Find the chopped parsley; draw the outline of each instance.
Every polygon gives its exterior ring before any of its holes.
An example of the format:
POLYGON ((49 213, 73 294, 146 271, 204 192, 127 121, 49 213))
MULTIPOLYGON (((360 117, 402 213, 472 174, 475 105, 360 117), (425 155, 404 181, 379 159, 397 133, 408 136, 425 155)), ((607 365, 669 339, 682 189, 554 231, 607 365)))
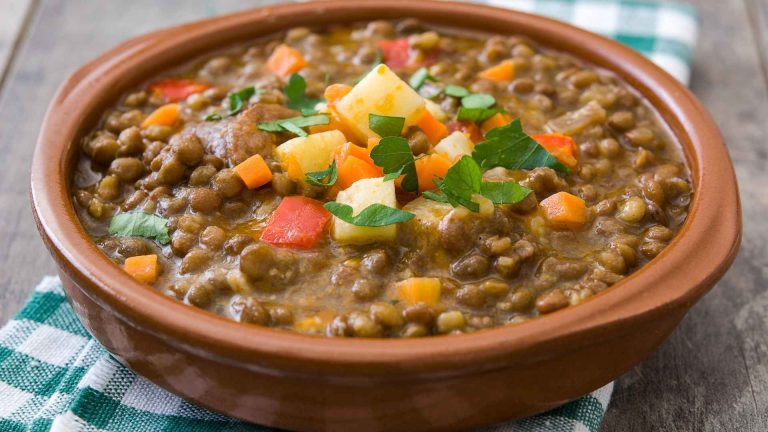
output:
POLYGON ((426 67, 422 67, 415 72, 411 77, 409 81, 409 84, 413 89, 418 90, 423 86, 426 81, 437 81, 437 78, 431 75, 426 67))
POLYGON ((307 136, 306 132, 301 129, 303 128, 316 125, 324 125, 329 124, 330 120, 329 116, 324 114, 315 115, 306 117, 302 116, 268 122, 260 123, 257 125, 258 129, 269 132, 277 133, 282 132, 291 132, 299 136, 307 136))
POLYGON ((373 204, 365 208, 358 214, 353 217, 353 208, 348 205, 332 201, 324 204, 324 207, 335 216, 343 221, 356 226, 373 227, 380 227, 408 221, 416 216, 412 213, 387 206, 381 204, 373 204))
POLYGON ((520 119, 517 119, 507 125, 490 130, 486 135, 485 140, 475 146, 472 156, 482 169, 488 169, 499 166, 509 169, 531 169, 539 167, 548 167, 569 174, 569 169, 560 162, 537 142, 523 131, 520 119))
POLYGON ((405 124, 405 118, 401 117, 385 116, 371 113, 369 116, 369 128, 381 137, 396 136, 400 136, 405 124))
POLYGON ((314 172, 306 173, 305 177, 305 181, 309 184, 322 187, 328 187, 332 186, 336 183, 338 176, 337 168, 335 160, 331 164, 328 169, 320 171, 314 172))
POLYGON ((444 179, 435 180, 440 192, 427 191, 422 194, 425 198, 436 201, 450 204, 455 207, 461 205, 474 212, 479 211, 479 204, 473 200, 473 195, 478 194, 484 196, 496 204, 512 204, 520 202, 530 194, 531 190, 519 185, 515 182, 486 182, 482 180, 482 170, 475 160, 468 156, 464 156, 449 169, 444 179))
POLYGON ((471 94, 467 89, 461 86, 449 84, 444 88, 444 93, 449 96, 461 98, 465 97, 471 94))
POLYGON ((138 211, 117 214, 111 219, 108 231, 110 235, 122 237, 131 237, 136 236, 154 239, 161 244, 168 244, 170 240, 167 224, 168 220, 159 216, 138 211))
POLYGON ((379 143, 371 151, 371 157, 376 165, 382 167, 385 174, 384 181, 388 181, 399 177, 405 175, 400 186, 406 191, 415 193, 418 189, 418 178, 415 165, 415 159, 411 149, 407 142, 403 137, 388 136, 381 139, 379 143))
POLYGON ((219 121, 226 117, 230 117, 235 115, 242 111, 244 107, 246 107, 251 97, 259 92, 255 87, 251 86, 239 90, 233 93, 228 96, 228 106, 229 112, 223 115, 220 113, 209 113, 204 119, 204 121, 219 121))
POLYGON ((284 88, 284 92, 288 100, 287 104, 289 108, 296 110, 307 116, 318 113, 315 107, 318 103, 323 102, 323 99, 317 99, 311 98, 306 95, 306 81, 302 76, 294 72, 289 78, 288 82, 284 88))

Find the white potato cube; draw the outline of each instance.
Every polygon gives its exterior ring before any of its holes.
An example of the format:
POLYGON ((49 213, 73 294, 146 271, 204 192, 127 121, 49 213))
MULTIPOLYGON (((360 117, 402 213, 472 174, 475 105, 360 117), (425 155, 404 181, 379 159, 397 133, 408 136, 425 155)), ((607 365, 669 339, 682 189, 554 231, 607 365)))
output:
POLYGON ((403 206, 402 210, 410 212, 414 214, 414 218, 402 224, 400 232, 400 240, 404 245, 424 251, 429 251, 437 247, 441 247, 441 243, 439 231, 439 225, 441 221, 453 208, 450 204, 442 203, 430 200, 423 197, 419 197, 403 206))
POLYGON ((415 124, 425 109, 425 102, 423 98, 386 66, 382 64, 373 69, 368 75, 355 85, 351 91, 338 102, 335 108, 341 119, 355 135, 356 140, 365 143, 370 138, 379 138, 379 136, 369 128, 369 113, 387 116, 404 117, 406 127, 415 124))
POLYGON ((470 139, 463 133, 459 131, 455 131, 440 141, 434 148, 435 153, 445 153, 453 160, 465 155, 471 155, 473 150, 474 145, 470 139))
MULTIPOLYGON (((367 207, 373 204, 380 204, 397 209, 394 180, 385 182, 383 178, 359 179, 348 188, 338 193, 336 201, 353 207, 353 215, 357 215, 367 207)), ((365 227, 352 225, 334 216, 332 230, 332 236, 337 242, 351 244, 364 244, 378 242, 387 242, 395 240, 397 233, 397 228, 396 224, 380 227, 365 227)))
POLYGON ((330 131, 294 138, 277 147, 276 152, 281 163, 285 166, 290 159, 294 158, 298 163, 303 173, 321 171, 327 169, 333 159, 335 150, 340 146, 347 142, 345 136, 338 130, 330 131))

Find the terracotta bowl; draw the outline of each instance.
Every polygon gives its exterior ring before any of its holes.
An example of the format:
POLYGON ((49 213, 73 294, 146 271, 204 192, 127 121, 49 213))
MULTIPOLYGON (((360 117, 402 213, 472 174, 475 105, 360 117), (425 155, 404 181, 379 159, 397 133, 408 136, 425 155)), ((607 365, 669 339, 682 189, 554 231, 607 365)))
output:
POLYGON ((61 86, 46 115, 34 157, 31 186, 34 212, 41 235, 56 262, 71 303, 83 324, 110 352, 132 369, 164 388, 210 409, 265 425, 298 430, 392 431, 455 430, 500 422, 545 411, 607 384, 644 358, 666 338, 688 310, 722 276, 734 258, 740 242, 741 219, 736 180, 726 147, 714 122, 693 95, 676 80, 633 51, 617 43, 549 19, 479 5, 415 0, 391 0, 356 2, 336 1, 275 6, 211 19, 156 32, 127 41, 79 69, 61 86), (682 145, 696 185, 689 216, 679 236, 647 266, 588 302, 518 325, 487 330, 468 335, 402 340, 327 339, 239 324, 174 300, 132 279, 95 247, 79 222, 70 200, 70 181, 80 138, 95 125, 102 111, 115 102, 122 92, 167 68, 214 49, 293 27, 410 16, 444 26, 504 34, 521 33, 546 46, 565 51, 617 73, 654 105, 682 145))

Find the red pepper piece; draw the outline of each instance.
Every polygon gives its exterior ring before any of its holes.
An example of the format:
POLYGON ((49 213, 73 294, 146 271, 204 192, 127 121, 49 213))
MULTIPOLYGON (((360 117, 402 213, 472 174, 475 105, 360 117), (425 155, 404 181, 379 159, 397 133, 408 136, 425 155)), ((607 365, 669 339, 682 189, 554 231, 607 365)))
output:
POLYGON ((331 215, 319 201, 301 196, 289 196, 284 198, 273 213, 265 229, 262 233, 260 239, 265 242, 275 246, 305 249, 311 248, 316 245, 321 238, 330 219, 331 215))
POLYGON ((166 79, 152 83, 149 87, 152 92, 158 93, 168 102, 176 102, 185 99, 192 94, 201 92, 211 87, 209 84, 189 79, 166 79))

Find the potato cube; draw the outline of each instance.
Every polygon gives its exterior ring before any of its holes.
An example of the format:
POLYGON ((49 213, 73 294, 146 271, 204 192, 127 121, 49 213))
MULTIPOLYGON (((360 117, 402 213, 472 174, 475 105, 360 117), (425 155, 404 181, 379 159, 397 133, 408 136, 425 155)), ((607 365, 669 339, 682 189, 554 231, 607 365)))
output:
POLYGON ((281 163, 288 169, 291 161, 295 161, 303 174, 325 170, 332 162, 336 148, 346 143, 347 141, 344 135, 338 130, 332 130, 330 131, 313 134, 306 137, 298 137, 290 140, 277 147, 276 152, 281 163))
POLYGON ((434 148, 435 153, 445 153, 453 160, 457 159, 465 155, 471 155, 473 150, 474 145, 470 139, 463 133, 459 131, 456 131, 451 134, 440 141, 434 148))
MULTIPOLYGON (((338 193, 336 201, 353 207, 353 215, 356 215, 372 204, 380 204, 395 208, 397 208, 394 181, 383 182, 383 178, 372 178, 359 180, 346 189, 338 193)), ((365 227, 352 225, 334 216, 332 230, 332 236, 337 242, 351 244, 364 244, 378 242, 387 242, 395 240, 397 233, 397 225, 391 225, 380 227, 365 227)))
POLYGON ((369 138, 379 138, 379 136, 369 128, 369 113, 387 116, 405 117, 405 127, 415 124, 425 109, 425 102, 423 98, 384 64, 383 64, 376 67, 345 96, 337 103, 336 110, 342 120, 355 135, 359 143, 366 143, 369 138))

